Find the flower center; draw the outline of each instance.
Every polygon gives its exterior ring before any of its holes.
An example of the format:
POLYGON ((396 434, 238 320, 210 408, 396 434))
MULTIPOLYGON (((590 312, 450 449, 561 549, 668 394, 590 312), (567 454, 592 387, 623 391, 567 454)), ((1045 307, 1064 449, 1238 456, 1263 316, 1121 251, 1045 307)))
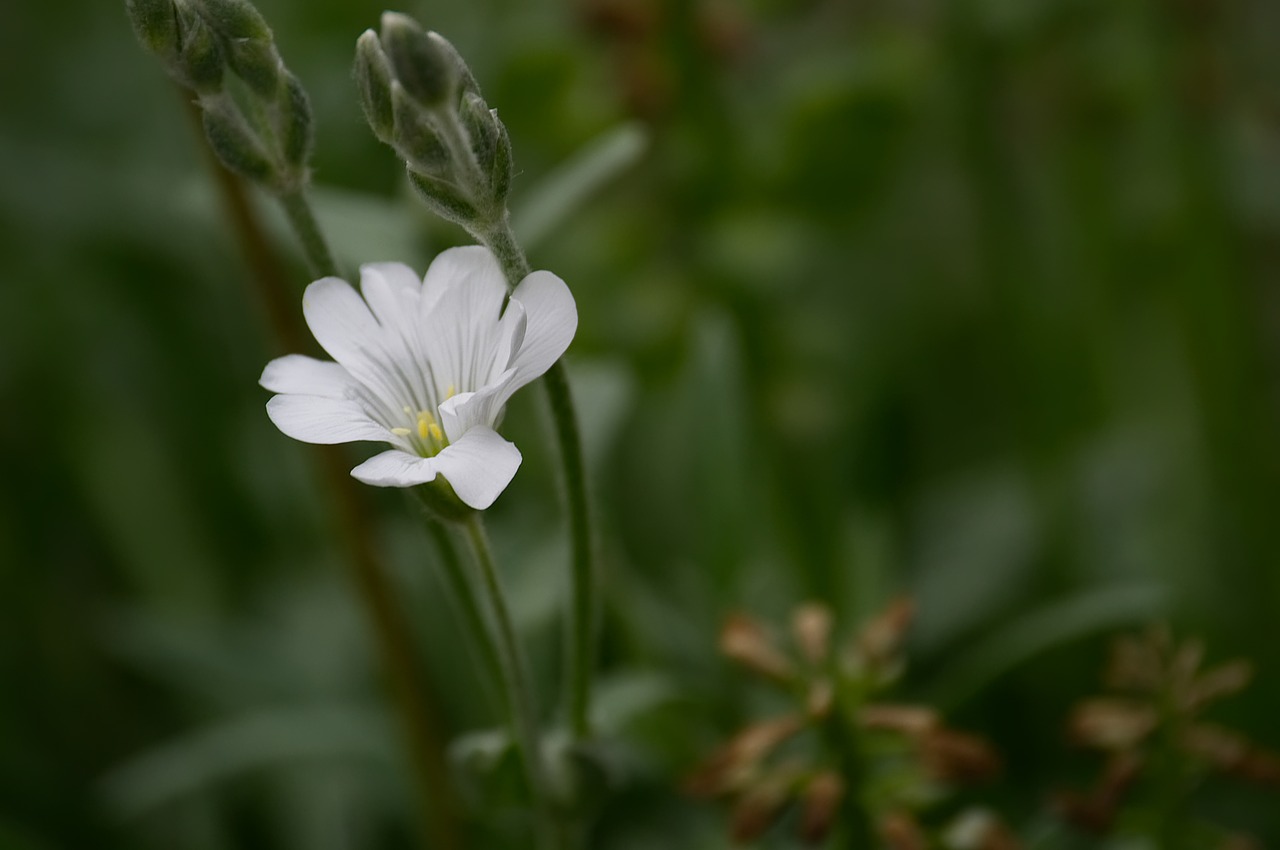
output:
POLYGON ((391 433, 402 438, 406 438, 416 453, 423 457, 431 457, 439 453, 448 443, 443 430, 431 412, 427 410, 414 410, 407 406, 402 409, 411 423, 411 427, 393 427, 391 433))

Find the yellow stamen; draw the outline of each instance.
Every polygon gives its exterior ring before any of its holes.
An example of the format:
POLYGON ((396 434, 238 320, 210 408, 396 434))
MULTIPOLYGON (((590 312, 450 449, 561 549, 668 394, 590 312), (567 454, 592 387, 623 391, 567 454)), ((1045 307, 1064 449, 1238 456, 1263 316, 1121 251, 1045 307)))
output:
POLYGON ((446 391, 446 400, 453 397, 456 393, 455 384, 450 384, 446 391))
POLYGON ((444 438, 443 432, 440 426, 437 423, 433 422, 428 426, 432 437, 438 442, 442 442, 444 438))
POLYGON ((391 434, 402 437, 407 436, 411 433, 410 429, 402 427, 391 428, 391 434))
POLYGON ((422 410, 417 413, 417 428, 419 436, 424 440, 431 436, 440 439, 441 431, 430 411, 422 410))

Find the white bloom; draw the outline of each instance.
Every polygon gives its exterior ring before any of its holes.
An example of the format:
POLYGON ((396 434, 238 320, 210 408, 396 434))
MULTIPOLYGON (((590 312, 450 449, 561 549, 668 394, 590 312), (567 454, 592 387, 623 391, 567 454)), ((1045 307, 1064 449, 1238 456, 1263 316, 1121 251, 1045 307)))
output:
POLYGON ((463 502, 475 509, 487 509, 511 481, 522 459, 516 447, 493 430, 505 404, 516 390, 543 374, 565 352, 577 328, 576 303, 562 279, 547 271, 534 271, 520 282, 505 305, 506 281, 492 252, 477 246, 446 250, 433 261, 422 281, 411 268, 395 262, 361 266, 361 297, 345 280, 329 277, 310 284, 303 298, 304 316, 315 338, 336 363, 293 354, 269 362, 259 383, 277 394, 266 404, 269 417, 284 434, 307 443, 326 444, 368 440, 388 442, 394 447, 357 466, 351 474, 366 484, 405 487, 431 482, 441 474, 463 502))

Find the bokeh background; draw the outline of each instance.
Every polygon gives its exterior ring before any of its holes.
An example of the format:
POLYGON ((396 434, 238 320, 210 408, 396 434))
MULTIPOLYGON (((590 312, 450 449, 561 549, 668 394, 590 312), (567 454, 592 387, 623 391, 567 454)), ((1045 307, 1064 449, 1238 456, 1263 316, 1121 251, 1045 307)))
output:
MULTIPOLYGON (((535 267, 556 270, 575 290, 582 321, 569 361, 586 433, 606 573, 601 724, 622 740, 631 777, 596 839, 599 847, 725 847, 722 811, 679 795, 676 781, 751 712, 754 685, 716 655, 716 629, 732 610, 780 621, 802 599, 826 600, 847 628, 901 592, 918 600, 906 694, 935 703, 1000 747, 1008 775, 984 799, 1024 826, 1053 787, 1086 782, 1098 763, 1068 746, 1062 730, 1070 702, 1097 689, 1109 637, 1157 620, 1208 640, 1211 658, 1251 657, 1258 681, 1218 717, 1279 748, 1280 386, 1280 7, 1269 0, 722 0, 580 0, 576 3, 475 1, 402 7, 458 45, 512 132, 518 166, 514 211, 535 267)), ((259 369, 281 351, 179 93, 133 39, 121 1, 6 2, 0 40, 0 465, 0 848, 354 848, 410 846, 408 782, 367 622, 345 572, 314 450, 283 438, 264 417, 259 369)), ((431 219, 406 191, 400 166, 364 127, 349 70, 354 40, 383 10, 367 0, 260 0, 286 60, 310 91, 318 119, 317 205, 345 263, 399 258, 420 266, 463 233, 431 219)), ((548 710, 554 707, 566 544, 541 393, 516 400, 506 420, 527 461, 490 523, 548 710)), ((499 723, 439 582, 417 515, 399 493, 377 491, 375 535, 410 619, 449 735, 499 723)), ((1280 810, 1272 793, 1227 783, 1208 787, 1199 804, 1218 821, 1280 843, 1280 810)), ((308 279, 289 236, 265 201, 258 208, 298 294, 308 279)))

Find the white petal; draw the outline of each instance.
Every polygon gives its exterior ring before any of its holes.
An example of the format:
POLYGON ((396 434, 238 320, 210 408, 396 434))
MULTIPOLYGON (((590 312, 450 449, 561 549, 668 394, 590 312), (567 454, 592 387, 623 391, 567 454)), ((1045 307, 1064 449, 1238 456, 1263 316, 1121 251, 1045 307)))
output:
POLYGON ((436 470, 445 477, 461 500, 474 509, 483 510, 491 505, 512 480, 522 460, 521 454, 515 446, 488 427, 476 426, 470 430, 459 440, 450 444, 434 458, 436 470))
POLYGON ((308 395, 337 399, 350 398, 357 385, 355 379, 338 363, 320 360, 302 355, 293 354, 277 358, 268 363, 263 372, 259 382, 263 388, 278 393, 308 395))
POLYGON ((459 393, 446 401, 438 408, 442 426, 451 442, 455 442, 477 425, 493 429, 503 404, 511 394, 508 387, 514 376, 514 371, 509 370, 496 381, 474 392, 459 393))
POLYGON ((474 390, 491 381, 496 364, 499 344, 499 322, 506 295, 505 281, 493 255, 483 247, 454 248, 439 255, 428 270, 424 287, 428 290, 443 290, 434 301, 423 295, 421 328, 423 349, 432 371, 437 397, 447 397, 451 385, 457 392, 474 390))
POLYGON ((575 301, 570 291, 562 279, 548 271, 535 271, 524 278, 512 294, 512 299, 523 305, 526 315, 526 326, 523 343, 515 353, 510 366, 516 368, 517 376, 512 392, 545 373, 564 353, 576 333, 578 318, 575 301))
POLYGON ((388 342, 399 338, 381 328, 365 302, 346 281, 331 277, 312 282, 304 293, 303 308, 307 323, 320 345, 354 377, 378 396, 389 410, 395 411, 415 398, 412 376, 411 364, 402 346, 389 346, 388 342))
POLYGON ((384 328, 402 328, 413 322, 417 315, 422 286, 422 281, 414 270, 402 263, 385 262, 364 264, 360 267, 361 277, 361 293, 377 319, 384 328))
POLYGON ((270 419, 285 435, 301 441, 316 444, 332 444, 364 440, 385 442, 391 436, 387 430, 373 421, 357 402, 315 396, 290 394, 275 396, 267 402, 266 408, 270 419))
POLYGON ((455 287, 462 286, 493 297, 496 293, 500 303, 507 291, 507 282, 495 255, 485 247, 472 245, 448 249, 440 253, 430 264, 423 281, 423 302, 434 302, 441 294, 455 287))
POLYGON ((375 486, 400 487, 407 487, 429 482, 435 479, 437 472, 435 458, 424 458, 398 450, 390 450, 376 455, 353 469, 350 474, 361 482, 375 486))

